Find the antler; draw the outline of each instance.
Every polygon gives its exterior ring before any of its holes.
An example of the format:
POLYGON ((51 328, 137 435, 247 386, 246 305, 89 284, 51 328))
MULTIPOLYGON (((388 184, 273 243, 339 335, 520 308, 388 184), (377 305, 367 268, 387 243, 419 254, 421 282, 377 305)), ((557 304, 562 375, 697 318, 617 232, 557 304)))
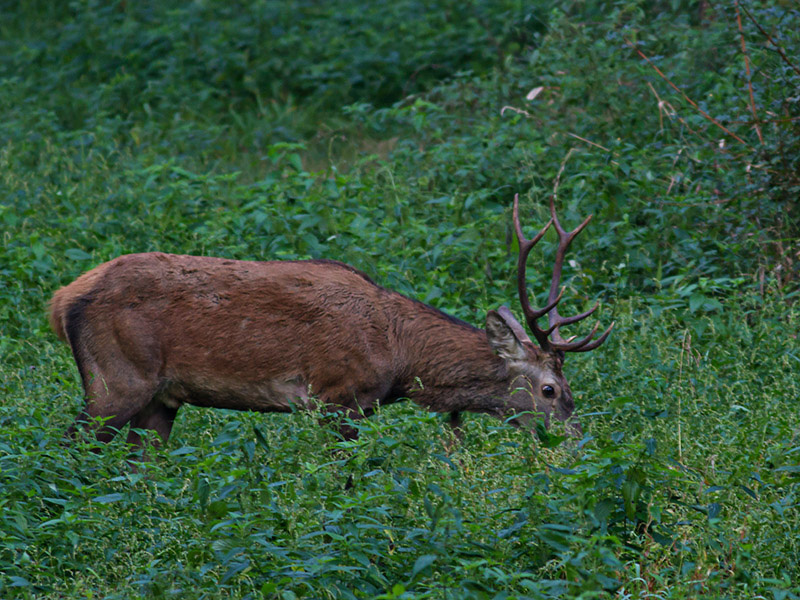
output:
POLYGON ((599 306, 598 302, 588 311, 569 317, 561 317, 556 308, 562 298, 564 289, 559 290, 562 269, 566 251, 572 241, 588 224, 592 216, 587 217, 577 228, 570 232, 566 232, 561 225, 555 210, 554 197, 550 201, 551 218, 533 239, 529 240, 524 237, 519 217, 519 199, 516 193, 513 208, 513 221, 520 248, 518 257, 517 280, 520 303, 529 327, 543 350, 559 350, 565 352, 583 352, 595 349, 605 341, 614 326, 613 322, 599 338, 592 340, 599 326, 598 322, 588 335, 576 341, 572 338, 566 340, 560 335, 559 328, 584 319, 596 311, 599 306), (539 310, 531 307, 526 284, 526 268, 527 258, 532 248, 544 235, 551 224, 555 227, 559 239, 548 298, 547 305, 539 310), (541 329, 537 323, 537 319, 548 314, 549 328, 541 329))

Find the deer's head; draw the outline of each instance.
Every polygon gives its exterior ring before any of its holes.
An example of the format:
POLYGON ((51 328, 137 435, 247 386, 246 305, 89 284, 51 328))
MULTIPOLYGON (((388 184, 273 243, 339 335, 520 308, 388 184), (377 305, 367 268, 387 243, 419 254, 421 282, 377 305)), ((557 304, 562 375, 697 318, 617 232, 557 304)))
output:
POLYGON ((587 217, 573 232, 564 230, 556 214, 554 198, 550 202, 551 220, 530 240, 524 237, 519 218, 519 200, 517 195, 514 200, 513 215, 514 225, 519 244, 517 282, 521 309, 537 344, 530 339, 522 325, 516 320, 508 307, 504 306, 487 314, 486 330, 490 345, 506 363, 511 387, 510 397, 507 403, 509 415, 524 413, 517 420, 518 425, 524 426, 534 418, 534 413, 543 414, 546 426, 554 418, 567 424, 568 430, 574 435, 580 435, 582 430, 578 422, 570 419, 574 411, 574 403, 569 385, 561 370, 566 352, 587 352, 600 346, 611 332, 614 322, 596 339, 599 322, 581 339, 561 337, 560 328, 587 318, 599 307, 597 303, 588 311, 569 317, 560 317, 557 308, 565 290, 559 289, 565 254, 572 241, 586 226, 592 217, 587 217), (544 235, 552 224, 558 235, 558 243, 547 304, 538 310, 531 306, 526 285, 526 262, 531 249, 544 235), (538 324, 538 318, 548 316, 548 326, 542 329, 538 324))

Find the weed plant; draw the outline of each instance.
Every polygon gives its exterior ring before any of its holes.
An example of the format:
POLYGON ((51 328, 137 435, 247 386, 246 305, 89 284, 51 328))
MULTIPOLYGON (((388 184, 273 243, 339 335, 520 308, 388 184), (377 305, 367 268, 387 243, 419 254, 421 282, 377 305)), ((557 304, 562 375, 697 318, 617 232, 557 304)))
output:
MULTIPOLYGON (((800 598, 800 359, 798 295, 798 11, 792 2, 589 2, 361 3, 340 0, 325 5, 307 2, 24 3, 0 8, 0 495, 0 595, 4 598, 167 598, 800 598), (133 471, 122 440, 96 451, 89 440, 65 446, 60 436, 80 409, 82 390, 69 352, 46 327, 45 307, 52 292, 82 272, 119 254, 155 250, 259 260, 322 257, 349 262, 383 284, 480 326, 488 309, 516 302, 510 201, 519 191, 530 228, 547 221, 546 201, 562 168, 558 197, 563 221, 574 225, 588 212, 596 216, 569 254, 565 313, 603 299, 603 317, 618 324, 603 348, 565 363, 586 435, 573 443, 561 443, 558 429, 533 435, 481 416, 467 417, 464 440, 456 445, 442 419, 404 402, 358 424, 359 440, 345 443, 314 414, 266 415, 183 408, 168 445, 133 471)), ((543 299, 554 249, 549 235, 531 259, 528 286, 543 299)))

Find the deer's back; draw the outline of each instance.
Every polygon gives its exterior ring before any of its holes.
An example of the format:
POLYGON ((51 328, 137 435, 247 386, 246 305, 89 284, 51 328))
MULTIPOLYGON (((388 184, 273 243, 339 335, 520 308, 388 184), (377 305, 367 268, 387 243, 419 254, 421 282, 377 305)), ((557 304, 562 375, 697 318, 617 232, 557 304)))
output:
POLYGON ((146 369, 158 368, 165 379, 175 385, 215 385, 214 381, 237 381, 239 385, 257 385, 272 382, 319 389, 335 387, 344 372, 359 377, 376 377, 370 372, 391 370, 393 361, 389 304, 402 297, 375 285, 366 275, 347 265, 331 261, 279 261, 259 262, 155 253, 125 255, 100 265, 55 293, 51 306, 51 321, 56 332, 72 344, 82 343, 91 354, 122 352, 127 360, 146 369))

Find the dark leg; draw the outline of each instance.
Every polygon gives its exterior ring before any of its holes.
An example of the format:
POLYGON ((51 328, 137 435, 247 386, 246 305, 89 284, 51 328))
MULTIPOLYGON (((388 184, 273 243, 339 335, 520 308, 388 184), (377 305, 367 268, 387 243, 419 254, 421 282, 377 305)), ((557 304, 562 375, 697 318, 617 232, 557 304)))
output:
POLYGON ((116 435, 134 416, 133 412, 138 408, 140 404, 134 404, 120 407, 119 409, 110 409, 93 401, 89 400, 84 408, 67 430, 65 434, 66 439, 74 440, 78 438, 80 431, 92 430, 98 442, 109 443, 116 435), (97 419, 102 419, 102 424, 94 423, 97 419))
POLYGON ((345 421, 345 417, 352 421, 356 422, 369 417, 374 414, 374 410, 370 409, 365 409, 362 411, 352 409, 348 409, 340 412, 338 428, 340 434, 345 441, 351 441, 358 438, 358 429, 345 421))
POLYGON ((167 406, 163 402, 156 398, 130 420, 130 430, 127 437, 127 443, 137 450, 142 448, 144 440, 138 430, 150 430, 156 432, 159 437, 152 442, 154 446, 158 447, 163 443, 167 443, 178 409, 167 406))
POLYGON ((448 453, 453 451, 463 440, 463 433, 461 416, 459 411, 453 411, 449 413, 448 424, 453 435, 453 436, 446 444, 446 448, 448 453))
POLYGON ((461 415, 459 411, 454 411, 449 413, 449 418, 448 423, 457 441, 461 442, 463 438, 463 434, 462 423, 461 415))
POLYGON ((103 443, 110 442, 119 430, 150 403, 157 389, 157 383, 141 376, 132 366, 120 362, 115 370, 107 369, 113 375, 107 376, 98 364, 90 360, 80 365, 82 374, 86 373, 84 384, 86 395, 86 402, 84 408, 65 434, 67 438, 75 439, 79 431, 88 427, 93 428, 96 439, 103 443), (97 419, 104 420, 99 426, 92 422, 97 419))

